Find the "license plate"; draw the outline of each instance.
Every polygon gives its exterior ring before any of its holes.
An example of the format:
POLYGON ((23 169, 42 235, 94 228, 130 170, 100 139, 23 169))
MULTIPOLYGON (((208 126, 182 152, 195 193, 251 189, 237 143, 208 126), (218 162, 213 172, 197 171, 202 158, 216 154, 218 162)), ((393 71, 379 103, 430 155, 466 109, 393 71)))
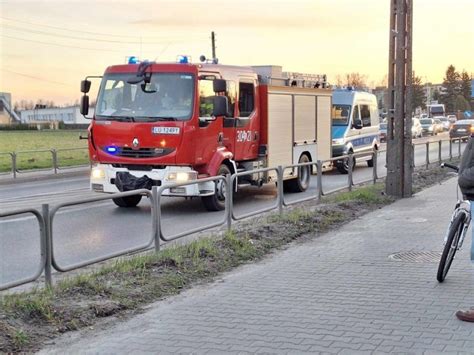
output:
POLYGON ((178 127, 152 127, 152 134, 159 134, 178 135, 180 132, 180 128, 178 127))
POLYGON ((461 132, 466 132, 466 129, 459 129, 456 131, 461 132))

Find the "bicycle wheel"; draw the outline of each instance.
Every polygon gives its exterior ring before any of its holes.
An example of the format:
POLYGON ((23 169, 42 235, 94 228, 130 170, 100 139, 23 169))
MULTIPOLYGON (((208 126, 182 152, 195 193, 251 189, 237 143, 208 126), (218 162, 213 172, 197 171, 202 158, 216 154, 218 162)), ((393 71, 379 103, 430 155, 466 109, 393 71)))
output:
POLYGON ((444 281, 454 258, 455 254, 457 250, 459 240, 464 227, 465 215, 462 213, 456 216, 451 226, 450 226, 447 239, 440 261, 437 274, 437 279, 440 283, 444 281))

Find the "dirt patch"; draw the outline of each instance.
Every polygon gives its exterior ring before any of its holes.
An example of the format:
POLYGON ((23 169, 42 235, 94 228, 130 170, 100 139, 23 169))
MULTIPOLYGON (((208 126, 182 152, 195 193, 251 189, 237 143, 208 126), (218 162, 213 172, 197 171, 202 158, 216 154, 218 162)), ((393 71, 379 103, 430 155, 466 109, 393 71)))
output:
MULTIPOLYGON (((325 197, 321 203, 308 202, 289 209, 281 216, 276 214, 261 216, 238 225, 238 230, 207 238, 203 238, 188 244, 165 249, 159 252, 111 261, 93 273, 83 274, 58 282, 53 290, 38 289, 33 291, 3 296, 0 307, 0 352, 15 352, 36 351, 62 333, 94 326, 104 320, 133 314, 149 303, 174 295, 198 283, 209 282, 219 274, 242 264, 260 260, 272 252, 286 247, 295 241, 302 242, 319 236, 370 211, 380 208, 394 201, 384 193, 383 183, 361 187, 353 191, 325 197)), ((435 168, 429 170, 419 169, 414 173, 414 190, 418 191, 451 177, 445 169, 435 168)))

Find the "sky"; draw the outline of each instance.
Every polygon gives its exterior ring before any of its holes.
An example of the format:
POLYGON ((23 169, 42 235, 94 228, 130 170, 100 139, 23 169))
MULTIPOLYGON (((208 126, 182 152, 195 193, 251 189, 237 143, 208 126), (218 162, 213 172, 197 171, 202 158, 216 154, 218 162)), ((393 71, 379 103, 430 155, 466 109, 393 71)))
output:
MULTIPOLYGON (((107 66, 125 63, 127 57, 135 55, 143 59, 167 62, 174 61, 179 54, 190 55, 195 63, 202 54, 211 57, 211 30, 216 33, 217 56, 221 64, 244 65, 282 65, 284 70, 328 75, 328 81, 334 84, 339 76, 354 72, 366 75, 369 85, 382 84, 388 72, 388 51, 390 0, 168 0, 144 0, 126 1, 104 0, 0 0, 0 92, 11 92, 13 102, 21 100, 52 100, 58 104, 72 103, 80 98, 79 83, 86 75, 101 75, 107 66)), ((474 73, 474 0, 414 0, 413 69, 423 82, 441 83, 448 64, 453 64, 456 69, 474 73)))

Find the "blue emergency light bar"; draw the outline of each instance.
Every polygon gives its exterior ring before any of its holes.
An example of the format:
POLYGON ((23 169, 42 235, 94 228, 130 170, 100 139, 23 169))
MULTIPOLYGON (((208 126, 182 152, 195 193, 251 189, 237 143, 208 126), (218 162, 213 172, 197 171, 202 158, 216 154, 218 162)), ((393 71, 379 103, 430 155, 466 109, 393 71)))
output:
POLYGON ((177 62, 181 64, 188 64, 190 61, 190 57, 185 55, 179 55, 177 58, 177 62))
POLYGON ((128 64, 137 64, 139 63, 139 59, 135 56, 130 56, 128 59, 128 64))

